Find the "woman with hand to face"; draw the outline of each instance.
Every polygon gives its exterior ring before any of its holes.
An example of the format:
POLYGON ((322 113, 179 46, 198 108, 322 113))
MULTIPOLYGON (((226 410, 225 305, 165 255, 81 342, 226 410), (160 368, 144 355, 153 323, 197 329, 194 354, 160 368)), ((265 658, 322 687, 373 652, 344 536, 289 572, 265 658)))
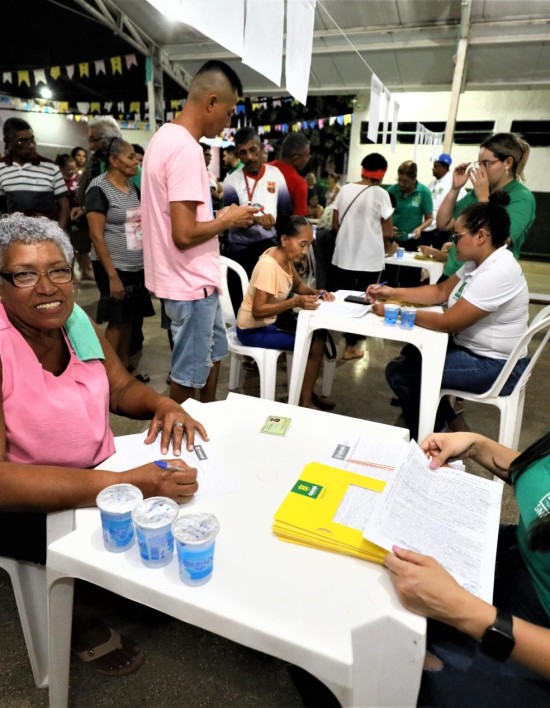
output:
MULTIPOLYGON (((529 294, 523 271, 505 244, 510 228, 510 220, 504 206, 510 199, 505 192, 494 192, 488 202, 471 205, 457 219, 453 236, 459 258, 466 263, 453 275, 441 283, 413 288, 368 287, 367 296, 371 298, 394 299, 425 305, 448 304, 447 309, 441 313, 417 309, 415 325, 452 334, 447 350, 441 387, 481 393, 487 391, 494 382, 527 327, 529 294)), ((386 379, 397 396, 413 439, 418 436, 418 418, 421 377, 421 354, 415 346, 406 345, 399 356, 386 366, 386 379)), ((459 423, 446 396, 440 403, 436 418, 436 431, 459 423)), ((511 392, 529 362, 526 349, 503 388, 503 396, 511 392)), ((373 311, 381 317, 384 313, 384 302, 374 302, 373 311)))
MULTIPOLYGON (((524 172, 531 151, 528 143, 514 133, 499 133, 491 136, 481 144, 477 162, 461 163, 454 170, 452 188, 446 196, 437 213, 437 229, 455 231, 455 221, 465 208, 477 203, 487 203, 491 193, 501 190, 505 191, 511 199, 506 207, 511 223, 510 230, 506 242, 516 259, 519 259, 522 246, 535 218, 536 204, 533 193, 520 182, 525 181, 524 172), (473 189, 468 195, 458 200, 459 191, 469 183, 473 189)), ((449 251, 444 274, 449 276, 456 272, 463 263, 453 246, 449 251)))
MULTIPOLYGON (((137 419, 151 419, 146 444, 152 443, 160 433, 162 454, 180 455, 184 434, 190 447, 197 432, 205 438, 205 430, 175 402, 156 393, 129 374, 102 333, 74 302, 71 265, 74 253, 70 241, 58 224, 44 217, 28 217, 16 213, 0 220, 0 555, 46 564, 46 512, 95 505, 96 496, 103 488, 123 481, 138 486, 145 496, 165 495, 181 503, 191 498, 197 489, 196 470, 188 467, 180 458, 169 462, 180 470, 165 476, 153 462, 121 473, 92 469, 115 452, 113 435, 109 425, 109 412, 137 419)), ((123 638, 119 647, 91 663, 100 671, 115 675, 137 669, 144 657, 136 644, 123 638)), ((74 624, 73 646, 77 651, 91 650, 113 637, 108 627, 100 623, 74 624)))
MULTIPOLYGON (((254 269, 248 288, 237 316, 237 336, 244 345, 275 349, 294 350, 295 333, 278 329, 277 316, 297 308, 312 310, 319 308, 319 300, 334 301, 334 294, 311 288, 301 281, 293 263, 306 256, 313 239, 312 228, 307 218, 302 216, 291 216, 283 228, 280 238, 280 245, 271 248, 264 252, 254 269)), ((313 341, 304 376, 300 404, 305 407, 333 410, 335 403, 314 393, 314 386, 319 374, 324 352, 326 333, 317 332, 318 336, 313 341)))
POLYGON ((448 461, 469 458, 512 485, 520 516, 518 526, 501 526, 497 552, 493 605, 482 600, 461 587, 434 558, 396 547, 384 560, 401 601, 408 609, 429 619, 427 648, 437 659, 430 658, 431 670, 424 670, 418 706, 546 706, 550 703, 550 432, 546 434, 521 454, 483 436, 472 433, 441 434, 433 433, 420 444, 430 461, 430 468, 436 469, 448 461))

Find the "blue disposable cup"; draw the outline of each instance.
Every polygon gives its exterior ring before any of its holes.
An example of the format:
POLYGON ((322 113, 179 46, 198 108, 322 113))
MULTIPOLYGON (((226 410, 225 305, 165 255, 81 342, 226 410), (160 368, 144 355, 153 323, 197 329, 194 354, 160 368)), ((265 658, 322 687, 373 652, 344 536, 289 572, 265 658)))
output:
POLYGON ((177 517, 179 510, 178 504, 170 498, 157 496, 145 499, 136 506, 132 513, 141 559, 144 564, 149 567, 161 567, 167 565, 173 557, 174 541, 171 529, 173 521, 177 517))
POLYGON ((400 305, 387 303, 384 306, 384 324, 390 326, 395 326, 397 323, 398 317, 400 310, 400 305))
POLYGON ((415 323, 416 315, 416 308, 411 306, 401 307, 401 319, 400 326, 404 329, 412 329, 415 323))
POLYGON ((210 580, 213 570, 213 561, 216 537, 219 530, 219 522, 214 514, 202 512, 181 515, 174 523, 172 529, 175 540, 179 566, 180 579, 187 585, 196 586, 205 584, 210 580))
POLYGON ((135 507, 144 498, 141 490, 133 485, 124 483, 109 486, 102 490, 96 498, 96 504, 100 511, 103 539, 105 547, 110 552, 121 552, 127 550, 132 544, 134 540, 134 528, 132 520, 132 512, 135 507))
POLYGON ((397 257, 395 258, 401 259, 403 258, 405 251, 406 250, 402 247, 399 247, 396 252, 395 256, 397 257))

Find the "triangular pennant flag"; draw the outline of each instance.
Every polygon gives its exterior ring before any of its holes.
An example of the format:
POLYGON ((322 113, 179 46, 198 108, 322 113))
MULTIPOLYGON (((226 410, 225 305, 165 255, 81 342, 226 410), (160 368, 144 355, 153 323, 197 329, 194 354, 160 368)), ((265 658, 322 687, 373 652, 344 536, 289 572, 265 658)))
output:
POLYGON ((47 84, 46 76, 45 74, 45 70, 43 69, 37 69, 33 71, 34 77, 34 82, 36 86, 38 83, 42 83, 47 84))
POLYGON ((63 112, 67 113, 69 110, 69 102, 61 101, 59 102, 58 103, 58 108, 59 112, 63 112))
POLYGON ((25 70, 19 70, 17 71, 18 81, 18 85, 25 83, 30 87, 30 80, 29 71, 25 70))
MULTIPOLYGON (((179 106, 179 100, 172 100, 174 99, 170 100, 170 107, 173 109, 177 109, 179 106)), ((238 106, 237 107, 238 109, 238 106)))
POLYGON ((100 102, 92 102, 90 105, 90 113, 101 113, 101 106, 100 102))
POLYGON ((112 108, 113 104, 113 102, 105 102, 104 105, 105 110, 108 112, 110 112, 112 108))
POLYGON ((110 59, 112 72, 114 76, 117 72, 118 73, 122 75, 122 59, 119 55, 118 57, 111 57, 110 59))
POLYGON ((2 78, 3 83, 12 83, 12 73, 10 72, 3 72, 3 80, 2 78))
POLYGON ((68 79, 72 79, 74 75, 75 67, 74 65, 68 65, 64 68, 66 68, 67 76, 70 78, 68 79))
POLYGON ((82 114, 88 114, 90 109, 90 103, 88 102, 77 102, 77 107, 78 111, 82 114))
POLYGON ((87 76, 89 78, 90 74, 89 73, 89 63, 87 62, 78 63, 80 76, 81 77, 87 76))
POLYGON ((55 80, 57 80, 61 74, 61 67, 59 66, 55 66, 50 68, 50 76, 55 80))
POLYGON ((95 68, 95 72, 97 76, 101 73, 106 74, 106 72, 105 61, 101 59, 102 60, 95 60, 94 64, 95 68))
POLYGON ((120 113, 124 113, 124 103, 125 102, 121 101, 117 103, 117 109, 120 113))
POLYGON ((139 101, 135 101, 130 103, 129 110, 130 113, 140 113, 141 108, 140 103, 139 101))
POLYGON ((130 69, 132 65, 138 66, 138 64, 137 59, 135 54, 127 54, 129 55, 125 55, 125 59, 126 69, 130 69))
POLYGON ((345 114, 344 117, 344 125, 348 125, 351 124, 352 120, 352 115, 350 114, 345 114))

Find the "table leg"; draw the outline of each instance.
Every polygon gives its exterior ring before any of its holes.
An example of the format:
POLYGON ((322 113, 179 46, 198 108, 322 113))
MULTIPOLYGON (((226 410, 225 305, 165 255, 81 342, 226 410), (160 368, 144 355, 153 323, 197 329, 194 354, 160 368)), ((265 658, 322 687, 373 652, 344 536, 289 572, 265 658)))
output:
POLYGON ((439 403, 439 395, 441 387, 446 351, 436 351, 428 345, 421 349, 422 360, 421 375, 422 375, 420 396, 418 440, 421 441, 428 435, 433 432, 436 414, 439 403))
POLYGON ((301 311, 298 318, 293 355, 291 375, 290 379, 288 403, 294 405, 298 405, 307 361, 311 344, 312 336, 312 331, 310 325, 311 312, 301 311))
POLYGON ((49 702, 50 708, 64 708, 68 706, 69 686, 70 655, 74 582, 73 578, 63 577, 48 568, 47 573, 49 590, 48 603, 49 635, 49 662, 50 666, 49 679, 49 702))

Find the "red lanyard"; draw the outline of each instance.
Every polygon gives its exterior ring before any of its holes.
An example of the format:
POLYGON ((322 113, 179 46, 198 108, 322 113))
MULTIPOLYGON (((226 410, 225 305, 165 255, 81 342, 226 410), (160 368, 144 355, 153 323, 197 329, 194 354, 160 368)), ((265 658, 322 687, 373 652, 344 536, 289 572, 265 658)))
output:
POLYGON ((247 193, 249 204, 253 204, 253 198, 257 185, 259 181, 263 176, 265 172, 264 166, 262 165, 260 172, 257 178, 252 177, 254 183, 252 189, 250 189, 247 175, 243 172, 244 179, 247 193))

